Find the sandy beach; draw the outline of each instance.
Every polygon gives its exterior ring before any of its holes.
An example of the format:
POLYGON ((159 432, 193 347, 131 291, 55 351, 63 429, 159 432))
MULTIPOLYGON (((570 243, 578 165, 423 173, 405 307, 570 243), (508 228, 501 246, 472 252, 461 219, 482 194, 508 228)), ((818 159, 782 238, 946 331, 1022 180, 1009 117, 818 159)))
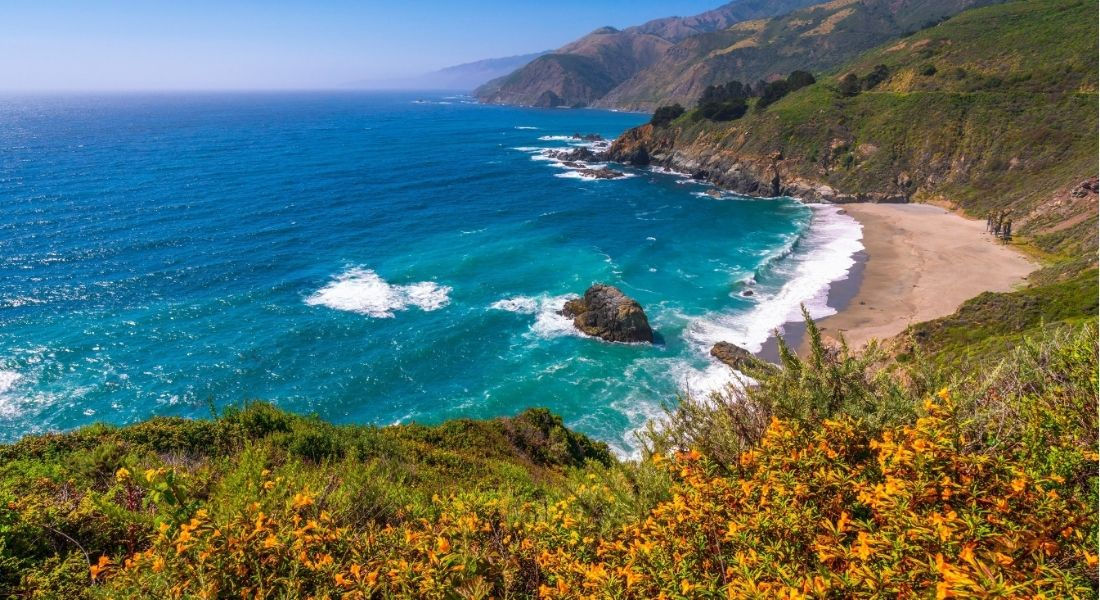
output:
POLYGON ((842 333, 851 346, 860 347, 873 338, 884 339, 901 333, 909 324, 950 315, 965 301, 985 291, 1010 291, 1019 285, 1037 266, 1020 253, 995 241, 985 230, 985 221, 970 220, 933 205, 917 204, 850 204, 844 209, 862 224, 866 261, 855 280, 858 288, 837 314, 821 320, 818 324, 826 338, 842 333))

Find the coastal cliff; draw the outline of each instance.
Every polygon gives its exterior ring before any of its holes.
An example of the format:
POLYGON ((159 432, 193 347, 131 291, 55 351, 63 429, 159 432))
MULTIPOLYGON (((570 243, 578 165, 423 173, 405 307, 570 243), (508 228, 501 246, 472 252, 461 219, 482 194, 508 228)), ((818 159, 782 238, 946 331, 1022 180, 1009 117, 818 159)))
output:
POLYGON ((708 181, 726 189, 751 196, 766 197, 789 196, 812 202, 848 203, 853 202, 880 202, 903 203, 910 201, 907 187, 899 184, 883 186, 887 191, 864 190, 845 193, 831 187, 801 161, 785 159, 782 149, 739 152, 708 135, 699 135, 689 139, 683 139, 684 129, 658 129, 649 124, 629 131, 615 141, 608 150, 608 157, 612 160, 638 166, 651 165, 689 174, 696 179, 708 181))
POLYGON ((1044 250, 1076 254, 1096 246, 1097 206, 1089 183, 1096 174, 1097 66, 1095 54, 1085 48, 1097 38, 1096 5, 1068 0, 1047 0, 996 5, 972 10, 925 30, 867 53, 840 70, 786 96, 763 109, 754 105, 743 118, 715 122, 692 110, 662 126, 646 125, 625 132, 608 150, 609 159, 631 164, 659 166, 680 171, 744 194, 760 196, 790 195, 809 201, 846 202, 930 202, 983 217, 993 212, 1014 220, 1014 231, 1028 236, 1044 250), (848 74, 866 80, 870 72, 882 73, 872 86, 843 92, 841 82, 848 74))

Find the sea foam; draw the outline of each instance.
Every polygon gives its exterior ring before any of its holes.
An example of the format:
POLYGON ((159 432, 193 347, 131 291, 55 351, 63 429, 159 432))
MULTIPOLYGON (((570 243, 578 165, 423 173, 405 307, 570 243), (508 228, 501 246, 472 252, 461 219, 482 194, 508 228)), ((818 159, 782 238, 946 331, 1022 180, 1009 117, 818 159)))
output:
POLYGON ((535 315, 535 319, 530 328, 530 332, 541 338, 551 338, 569 335, 581 335, 573 325, 572 319, 563 316, 560 312, 566 301, 579 297, 573 294, 554 296, 544 294, 536 297, 526 296, 516 296, 502 299, 490 305, 491 309, 500 310, 522 314, 535 315))
MULTIPOLYGON (((837 313, 827 302, 830 285, 834 282, 846 279, 849 271, 855 263, 854 254, 862 249, 862 227, 855 219, 841 212, 837 205, 812 204, 813 216, 809 227, 796 248, 780 250, 784 266, 790 269, 788 280, 773 294, 759 294, 757 304, 748 311, 737 314, 710 315, 692 322, 684 335, 701 350, 707 350, 718 341, 731 342, 752 352, 759 352, 774 330, 781 330, 784 324, 802 320, 800 308, 804 304, 813 319, 818 319, 837 313)), ((777 259, 770 255, 764 261, 769 263, 777 259)))
POLYGON ((0 370, 0 417, 9 417, 16 416, 19 412, 14 400, 8 393, 22 377, 21 373, 10 370, 0 370))
POLYGON ((354 312, 376 318, 393 318, 395 312, 415 307, 425 311, 435 311, 447 305, 452 288, 432 281, 426 281, 405 285, 394 285, 387 282, 372 270, 356 267, 344 272, 327 285, 304 300, 309 305, 320 305, 335 309, 354 312))

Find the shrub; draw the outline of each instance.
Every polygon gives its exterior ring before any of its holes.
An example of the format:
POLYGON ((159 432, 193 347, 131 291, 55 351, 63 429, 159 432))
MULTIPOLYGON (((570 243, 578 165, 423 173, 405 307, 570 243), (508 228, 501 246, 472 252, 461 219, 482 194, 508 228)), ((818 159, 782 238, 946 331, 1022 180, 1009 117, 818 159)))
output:
POLYGON ((934 64, 929 63, 922 66, 919 71, 919 74, 923 76, 932 76, 936 74, 937 70, 934 64))
POLYGON ((884 64, 879 64, 874 67, 871 72, 862 78, 860 82, 863 90, 868 90, 872 89, 888 78, 889 74, 888 68, 884 64))
POLYGON ((654 113, 649 123, 655 127, 663 127, 667 125, 684 114, 685 110, 680 104, 674 104, 672 105, 659 107, 654 113))
POLYGON ((799 70, 795 70, 787 77, 787 83, 791 92, 816 83, 816 81, 812 74, 806 71, 799 70))
POLYGON ((736 385, 705 398, 683 397, 675 408, 668 410, 663 421, 648 432, 646 441, 651 453, 695 449, 729 472, 737 469, 737 456, 758 443, 771 420, 777 418, 812 427, 841 414, 859 418, 873 431, 912 419, 918 397, 934 386, 931 376, 914 368, 904 373, 894 373, 883 368, 885 353, 875 345, 860 353, 853 353, 841 339, 839 346, 826 346, 810 316, 802 309, 811 353, 807 360, 801 359, 779 338, 780 368, 759 362, 749 364, 741 378, 748 377, 755 381, 755 385, 736 385))
POLYGON ((860 80, 854 73, 849 73, 841 78, 838 88, 841 95, 849 97, 858 95, 861 89, 860 80))
POLYGON ((786 80, 777 80, 767 84, 764 89, 757 102, 756 107, 758 110, 762 110, 771 104, 779 100, 789 93, 791 89, 786 80))

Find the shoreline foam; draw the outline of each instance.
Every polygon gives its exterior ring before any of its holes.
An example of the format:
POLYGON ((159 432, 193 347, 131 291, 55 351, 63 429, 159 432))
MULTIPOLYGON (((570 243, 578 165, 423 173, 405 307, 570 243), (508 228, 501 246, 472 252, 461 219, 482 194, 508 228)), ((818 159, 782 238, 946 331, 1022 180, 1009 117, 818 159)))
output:
MULTIPOLYGON (((852 348, 860 348, 873 338, 882 340, 900 334, 911 324, 950 315, 964 302, 986 291, 1010 291, 1020 284, 1036 266, 1024 256, 1010 247, 995 243, 984 231, 984 224, 928 204, 854 204, 843 206, 864 227, 867 258, 865 268, 850 301, 838 313, 817 322, 823 336, 836 337, 841 333, 852 348)), ((797 347, 805 354, 807 341, 801 339, 797 347)))

